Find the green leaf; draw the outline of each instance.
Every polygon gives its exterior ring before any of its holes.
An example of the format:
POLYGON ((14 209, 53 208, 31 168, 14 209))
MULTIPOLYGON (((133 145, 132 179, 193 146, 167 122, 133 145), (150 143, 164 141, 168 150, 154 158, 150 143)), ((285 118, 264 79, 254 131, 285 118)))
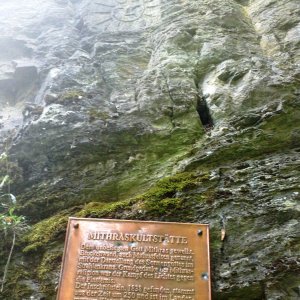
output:
POLYGON ((14 216, 13 213, 15 209, 15 207, 11 207, 8 212, 9 216, 13 217, 14 216))
POLYGON ((2 189, 2 188, 6 182, 9 178, 9 175, 5 175, 4 178, 3 178, 1 183, 0 184, 0 189, 2 189))

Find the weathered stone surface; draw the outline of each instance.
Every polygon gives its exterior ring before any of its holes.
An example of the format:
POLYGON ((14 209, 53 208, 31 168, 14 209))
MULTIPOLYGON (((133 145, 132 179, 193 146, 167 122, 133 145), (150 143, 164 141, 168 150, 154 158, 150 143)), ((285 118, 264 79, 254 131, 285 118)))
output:
POLYGON ((225 0, 180 1, 138 0, 134 1, 100 0, 47 1, 31 0, 2 0, 0 14, 1 35, 0 40, 0 153, 8 153, 11 168, 0 167, 0 179, 8 172, 13 179, 8 190, 17 197, 18 213, 25 215, 30 223, 36 224, 20 246, 2 299, 53 298, 59 272, 58 268, 66 219, 70 215, 178 221, 209 222, 212 228, 212 262, 215 299, 298 299, 299 295, 299 204, 299 87, 300 61, 299 32, 300 10, 298 0, 266 1, 261 0, 241 1, 225 0), (156 184, 159 179, 178 172, 192 172, 181 176, 156 184), (226 228, 226 239, 221 243, 220 231, 226 228), (27 263, 23 267, 22 247, 27 263), (21 271, 14 277, 13 267, 21 271), (17 286, 12 296, 10 286, 17 286), (26 273, 26 269, 36 269, 31 273, 26 273))

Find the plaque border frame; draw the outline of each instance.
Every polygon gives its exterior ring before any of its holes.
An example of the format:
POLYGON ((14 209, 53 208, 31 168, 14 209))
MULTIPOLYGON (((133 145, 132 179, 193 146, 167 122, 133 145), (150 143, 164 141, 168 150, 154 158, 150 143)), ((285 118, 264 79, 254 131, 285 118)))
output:
POLYGON ((61 268, 59 278, 59 282, 57 287, 57 291, 56 300, 60 300, 61 295, 62 291, 62 283, 64 276, 65 271, 64 268, 66 264, 66 259, 67 255, 66 255, 68 243, 70 238, 70 230, 72 221, 86 221, 97 222, 120 223, 134 223, 151 224, 166 225, 164 224, 175 225, 173 224, 180 225, 184 225, 203 226, 207 228, 207 237, 206 241, 207 253, 207 265, 209 277, 208 280, 208 300, 212 300, 212 292, 211 271, 210 238, 210 225, 208 224, 199 223, 177 222, 152 221, 136 220, 111 219, 93 218, 85 218, 69 217, 68 220, 66 233, 65 237, 63 257, 62 256, 61 268))

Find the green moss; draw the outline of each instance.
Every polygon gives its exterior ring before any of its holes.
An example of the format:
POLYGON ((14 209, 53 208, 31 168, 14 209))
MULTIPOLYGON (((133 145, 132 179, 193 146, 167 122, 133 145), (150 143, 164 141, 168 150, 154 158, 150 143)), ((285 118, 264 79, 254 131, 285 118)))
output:
POLYGON ((208 174, 197 175, 193 173, 184 172, 186 173, 180 173, 170 177, 167 177, 161 180, 152 188, 147 192, 137 197, 142 203, 142 207, 148 214, 152 215, 154 214, 158 216, 161 215, 170 215, 175 213, 182 208, 183 203, 183 199, 178 198, 177 194, 184 191, 195 188, 202 182, 206 181, 208 178, 208 174))
POLYGON ((182 191, 190 187, 196 186, 195 185, 195 181, 196 183, 197 177, 192 173, 181 173, 174 176, 168 177, 167 177, 161 180, 143 196, 143 198, 148 199, 155 197, 156 198, 160 197, 164 197, 172 194, 172 195, 178 191, 182 191))
POLYGON ((113 203, 111 203, 91 202, 84 206, 84 208, 77 213, 75 217, 91 217, 98 218, 106 216, 106 218, 109 214, 114 213, 118 211, 123 211, 126 209, 131 207, 137 200, 135 199, 131 199, 129 200, 121 201, 113 203))
POLYGON ((122 131, 119 136, 110 137, 106 144, 113 145, 119 145, 115 152, 110 151, 114 156, 114 161, 124 161, 124 154, 127 154, 125 158, 127 162, 126 165, 118 164, 122 168, 116 177, 114 177, 118 184, 118 190, 113 186, 105 191, 106 195, 115 195, 117 191, 119 199, 127 199, 141 192, 156 180, 157 174, 166 175, 172 171, 176 163, 186 157, 190 150, 192 144, 198 140, 203 134, 197 122, 191 122, 190 127, 174 128, 171 132, 163 127, 153 133, 139 134, 139 132, 131 132, 127 137, 122 131), (134 159, 129 162, 129 153, 134 159), (124 150, 119 154, 119 149, 124 150))
POLYGON ((53 271, 57 269, 58 266, 60 266, 62 260, 62 256, 63 252, 61 251, 47 251, 44 255, 40 264, 39 265, 37 269, 37 276, 39 280, 41 283, 41 290, 48 295, 54 295, 55 291, 55 287, 54 284, 55 281, 53 277, 53 271))
POLYGON ((164 178, 162 179, 153 187, 146 193, 140 196, 140 198, 147 201, 166 198, 167 197, 174 197, 177 192, 181 192, 189 189, 194 188, 202 181, 207 180, 209 174, 205 174, 198 177, 195 173, 185 172, 183 173, 179 173, 173 176, 164 178))
POLYGON ((133 205, 137 204, 140 208, 153 213, 160 214, 164 214, 168 211, 179 209, 183 199, 176 198, 176 193, 197 187, 197 185, 204 181, 208 180, 208 174, 197 175, 193 173, 185 173, 180 173, 176 175, 162 179, 153 187, 149 191, 128 200, 119 201, 114 203, 91 202, 85 205, 83 209, 76 213, 76 217, 106 217, 115 215, 118 212, 123 212, 127 209, 132 209, 133 205))
POLYGON ((180 173, 170 177, 167 177, 161 180, 157 183, 157 188, 163 190, 167 191, 171 190, 176 191, 183 191, 190 188, 195 187, 196 185, 197 180, 199 180, 198 176, 192 173, 184 172, 186 173, 180 173))
POLYGON ((30 231, 23 239, 23 240, 27 245, 23 250, 24 253, 35 251, 45 246, 50 242, 56 240, 57 237, 65 231, 67 225, 68 219, 68 212, 66 211, 38 223, 33 226, 30 231))
POLYGON ((146 201, 143 207, 147 212, 147 213, 159 215, 167 215, 172 214, 180 209, 182 204, 183 200, 179 198, 165 198, 160 200, 154 201, 146 201))
MULTIPOLYGON (((153 187, 148 192, 130 199, 111 203, 95 202, 91 202, 87 204, 77 212, 73 214, 77 217, 91 217, 95 218, 108 217, 116 217, 117 214, 123 214, 125 210, 132 210, 134 205, 136 205, 141 209, 146 211, 151 214, 160 215, 173 214, 180 209, 184 201, 176 195, 176 194, 196 187, 200 184, 208 180, 208 174, 197 175, 193 173, 186 172, 162 179, 153 187)), ((57 242, 58 239, 63 236, 68 222, 68 217, 72 214, 69 209, 54 216, 44 220, 34 225, 29 232, 23 239, 23 242, 28 245, 23 250, 24 253, 45 249, 51 244, 57 242)))

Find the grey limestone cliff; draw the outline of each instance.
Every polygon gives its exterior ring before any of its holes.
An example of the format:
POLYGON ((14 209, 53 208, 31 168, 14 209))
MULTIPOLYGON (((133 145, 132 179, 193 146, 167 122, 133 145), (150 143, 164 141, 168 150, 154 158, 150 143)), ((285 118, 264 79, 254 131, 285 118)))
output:
MULTIPOLYGON (((19 241, 1 299, 54 299, 67 216, 99 217, 194 222, 208 222, 211 226, 213 299, 252 299, 285 300, 300 299, 299 262, 299 245, 300 60, 300 0, 47 0, 2 0, 0 11, 0 153, 7 153, 7 161, 0 166, 0 180, 9 174, 10 180, 2 187, 17 197, 17 214, 24 215, 32 226, 29 233, 19 241), (221 241, 220 232, 226 228, 226 238, 221 241)), ((5 254, 8 250, 4 242, 0 251, 5 254)))

